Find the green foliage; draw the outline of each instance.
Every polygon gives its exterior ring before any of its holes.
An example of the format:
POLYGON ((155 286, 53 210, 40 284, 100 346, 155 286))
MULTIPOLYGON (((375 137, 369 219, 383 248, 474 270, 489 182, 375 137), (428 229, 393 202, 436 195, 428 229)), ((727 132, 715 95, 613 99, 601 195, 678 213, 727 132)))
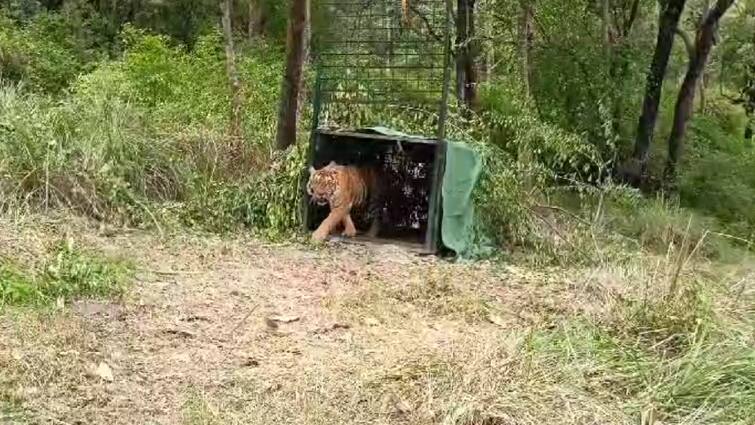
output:
POLYGON ((299 228, 302 223, 300 197, 303 179, 309 176, 305 174, 305 158, 306 148, 300 143, 273 160, 272 166, 265 171, 256 175, 247 185, 243 186, 237 202, 237 208, 241 215, 242 222, 251 227, 261 229, 270 237, 278 237, 286 235, 299 228))
POLYGON ((230 110, 221 38, 216 32, 201 37, 192 53, 174 46, 168 38, 128 27, 123 36, 126 48, 123 59, 102 64, 96 70, 77 79, 70 88, 70 95, 57 102, 45 95, 23 91, 13 86, 0 88, 0 138, 0 180, 6 206, 13 200, 32 206, 66 206, 98 219, 122 221, 137 225, 152 225, 163 221, 205 226, 214 230, 228 231, 241 224, 251 226, 278 236, 295 230, 300 222, 298 215, 299 172, 304 169, 302 146, 271 162, 269 153, 274 134, 278 84, 274 82, 280 74, 280 56, 262 48, 250 49, 239 65, 247 94, 244 115, 244 132, 247 136, 239 151, 233 153, 232 144, 224 135, 230 110))
POLYGON ((257 170, 247 178, 237 181, 226 182, 207 180, 199 180, 190 192, 190 196, 176 213, 184 224, 192 226, 201 226, 215 231, 224 232, 230 231, 242 225, 246 226, 271 239, 278 239, 290 236, 300 228, 302 223, 300 194, 305 170, 304 155, 306 151, 302 143, 275 157, 268 168, 257 170))
POLYGON ((126 48, 124 54, 123 69, 126 79, 134 84, 131 88, 135 91, 135 100, 148 106, 154 106, 164 102, 174 96, 174 89, 177 85, 181 76, 177 71, 185 58, 179 48, 169 46, 169 38, 162 35, 153 35, 127 26, 123 33, 124 44, 126 48))
POLYGON ((105 257, 77 247, 72 240, 58 241, 38 271, 28 265, 26 270, 12 263, 5 261, 0 262, 0 306, 28 304, 42 304, 51 302, 61 298, 97 297, 118 296, 122 294, 132 274, 132 268, 126 263, 105 257))
POLYGON ((527 101, 517 94, 515 86, 502 82, 486 85, 481 96, 485 105, 484 121, 491 130, 490 143, 505 149, 513 155, 525 166, 531 167, 534 174, 530 178, 542 184, 554 181, 558 178, 576 179, 582 174, 587 175, 591 168, 601 165, 598 152, 582 134, 573 133, 540 118, 527 101))
POLYGON ((3 77, 15 81, 26 81, 33 89, 51 92, 59 92, 80 74, 91 69, 91 65, 100 55, 92 48, 98 43, 96 35, 88 31, 87 22, 68 18, 60 14, 40 13, 23 25, 18 25, 0 12, 0 67, 3 77))
POLYGON ((726 231, 751 240, 755 233, 755 152, 747 148, 742 137, 745 120, 743 113, 722 102, 711 102, 709 114, 696 118, 692 123, 688 142, 689 147, 683 167, 679 185, 680 198, 683 205, 715 218, 724 224, 726 231))
POLYGON ((131 273, 129 266, 119 261, 105 258, 78 248, 71 239, 64 241, 60 241, 53 250, 54 258, 50 259, 45 266, 40 290, 44 297, 54 299, 60 297, 68 298, 76 296, 109 296, 121 294, 131 273))
POLYGON ((0 266, 0 296, 0 307, 9 304, 20 304, 41 298, 42 295, 36 287, 34 280, 20 271, 14 265, 2 263, 0 266))
POLYGON ((579 179, 600 164, 596 150, 581 136, 567 132, 552 124, 540 120, 517 91, 515 86, 501 81, 484 87, 481 97, 485 112, 471 126, 472 130, 463 140, 472 140, 484 159, 483 173, 476 194, 476 200, 486 232, 499 244, 510 243, 534 243, 539 238, 533 228, 537 226, 530 210, 552 185, 579 179))

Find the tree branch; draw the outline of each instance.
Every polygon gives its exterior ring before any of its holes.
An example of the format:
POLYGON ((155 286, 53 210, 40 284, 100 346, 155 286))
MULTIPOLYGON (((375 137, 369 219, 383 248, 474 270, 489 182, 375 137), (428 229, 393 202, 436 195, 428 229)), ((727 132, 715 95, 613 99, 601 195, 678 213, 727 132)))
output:
POLYGON ((684 44, 690 61, 694 60, 695 54, 695 46, 690 37, 685 31, 677 27, 675 30, 675 34, 679 36, 682 40, 684 44))
POLYGON ((638 15, 639 9, 640 0, 635 0, 632 5, 629 18, 624 24, 623 31, 623 37, 629 36, 628 35, 631 30, 638 15))

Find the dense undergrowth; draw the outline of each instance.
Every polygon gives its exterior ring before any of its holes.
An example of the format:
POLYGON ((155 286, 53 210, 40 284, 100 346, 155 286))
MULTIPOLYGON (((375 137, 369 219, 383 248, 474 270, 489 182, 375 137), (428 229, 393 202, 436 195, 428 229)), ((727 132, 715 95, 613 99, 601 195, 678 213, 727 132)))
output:
POLYGON ((101 63, 91 72, 73 80, 64 96, 47 95, 23 85, 4 84, 0 96, 2 130, 0 147, 4 208, 69 208, 97 219, 139 225, 161 226, 166 223, 197 224, 217 230, 228 230, 243 224, 277 234, 296 229, 299 173, 302 166, 303 148, 274 155, 270 148, 276 107, 277 84, 273 84, 280 72, 280 60, 275 47, 258 46, 240 62, 246 89, 247 107, 244 111, 244 132, 246 143, 234 151, 225 130, 229 107, 220 37, 213 33, 200 39, 191 54, 171 43, 167 38, 129 29, 122 34, 126 50, 120 60, 101 63))

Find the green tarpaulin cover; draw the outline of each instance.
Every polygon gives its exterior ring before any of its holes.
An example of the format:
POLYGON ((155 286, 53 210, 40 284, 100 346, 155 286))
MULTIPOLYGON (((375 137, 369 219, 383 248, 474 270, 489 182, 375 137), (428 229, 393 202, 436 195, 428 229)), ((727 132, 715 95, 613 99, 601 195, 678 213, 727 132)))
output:
POLYGON ((459 256, 463 256, 473 249, 475 235, 474 208, 472 193, 481 171, 481 161, 479 155, 468 146, 462 143, 449 141, 447 144, 445 170, 442 182, 442 215, 441 232, 444 245, 456 252, 459 256))
MULTIPOLYGON (((448 141, 447 145, 445 167, 441 190, 442 202, 441 236, 443 244, 460 256, 464 256, 474 249, 475 237, 474 207, 472 193, 481 172, 481 160, 477 152, 464 143, 448 141)), ((427 139, 426 137, 409 135, 386 127, 370 127, 359 131, 372 132, 392 137, 417 138, 427 139)))

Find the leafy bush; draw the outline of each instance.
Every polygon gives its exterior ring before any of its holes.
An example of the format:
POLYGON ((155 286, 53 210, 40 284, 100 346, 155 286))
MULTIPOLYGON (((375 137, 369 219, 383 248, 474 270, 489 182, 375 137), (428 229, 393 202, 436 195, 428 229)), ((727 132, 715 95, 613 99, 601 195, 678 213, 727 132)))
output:
POLYGON ((0 263, 0 307, 9 304, 19 304, 32 302, 42 297, 41 293, 37 287, 33 278, 20 271, 17 267, 11 264, 0 263))
POLYGON ((42 278, 41 293, 47 298, 86 296, 108 296, 121 294, 131 273, 129 265, 113 259, 108 259, 76 247, 72 240, 66 240, 58 243, 53 252, 55 257, 50 259, 45 266, 42 278))
POLYGON ((124 30, 123 37, 126 48, 123 59, 122 68, 127 80, 131 83, 131 87, 134 91, 135 100, 148 106, 154 106, 162 103, 172 98, 175 94, 175 88, 179 84, 181 76, 177 71, 181 66, 186 57, 178 47, 170 46, 168 37, 161 35, 153 35, 127 26, 124 30))
POLYGON ((725 104, 712 102, 710 114, 696 118, 691 126, 687 155, 683 165, 679 186, 681 204, 718 219, 724 226, 727 231, 741 237, 751 239, 755 236, 755 152, 746 147, 742 136, 745 122, 744 114, 725 104))
POLYGON ((539 119, 517 91, 516 86, 502 81, 485 86, 482 92, 483 113, 470 123, 464 123, 473 129, 460 137, 466 140, 471 141, 481 154, 484 162, 483 171, 475 196, 479 215, 483 222, 484 230, 497 244, 516 243, 540 245, 550 242, 541 238, 542 234, 536 230, 539 225, 531 210, 538 202, 546 197, 551 187, 575 180, 599 164, 597 151, 578 135, 566 132, 556 126, 539 119))
POLYGON ((69 19, 62 15, 53 13, 38 13, 30 20, 22 25, 0 14, 0 62, 3 78, 18 82, 22 81, 28 84, 32 89, 55 93, 67 87, 77 76, 90 70, 99 56, 92 47, 98 43, 97 36, 86 30, 86 23, 79 20, 69 19))

